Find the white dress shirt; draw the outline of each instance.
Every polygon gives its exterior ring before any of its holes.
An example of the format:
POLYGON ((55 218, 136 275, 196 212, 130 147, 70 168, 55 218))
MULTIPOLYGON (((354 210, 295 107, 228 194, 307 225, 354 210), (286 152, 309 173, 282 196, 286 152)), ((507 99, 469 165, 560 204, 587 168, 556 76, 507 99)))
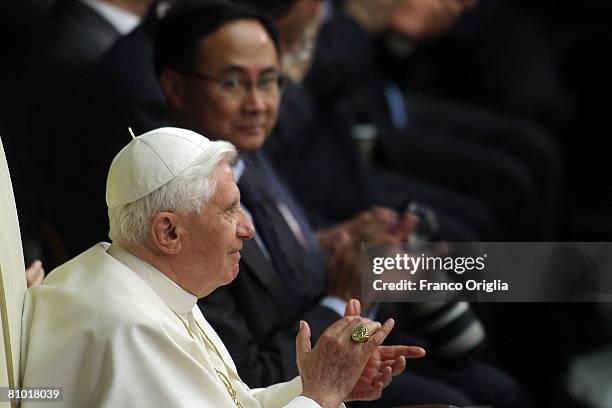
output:
POLYGON ((116 6, 103 0, 79 0, 83 3, 93 9, 106 20, 122 35, 128 34, 130 32, 140 23, 141 17, 122 8, 116 6))

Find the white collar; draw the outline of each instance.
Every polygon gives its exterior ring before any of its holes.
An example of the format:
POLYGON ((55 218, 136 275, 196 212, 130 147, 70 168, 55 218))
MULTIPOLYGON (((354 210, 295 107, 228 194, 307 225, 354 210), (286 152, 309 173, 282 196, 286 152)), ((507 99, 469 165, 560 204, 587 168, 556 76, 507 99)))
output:
POLYGON ((79 0, 93 9, 112 25, 119 33, 123 35, 127 34, 135 28, 140 23, 141 17, 122 8, 118 7, 103 0, 79 0))
POLYGON ((164 274, 154 267, 123 248, 116 244, 112 244, 106 252, 129 268, 145 281, 169 308, 183 317, 186 317, 196 304, 198 299, 197 297, 187 292, 164 274))
POLYGON ((243 173, 244 173, 245 167, 244 161, 242 159, 238 159, 238 160, 234 166, 231 167, 235 182, 238 183, 243 173))

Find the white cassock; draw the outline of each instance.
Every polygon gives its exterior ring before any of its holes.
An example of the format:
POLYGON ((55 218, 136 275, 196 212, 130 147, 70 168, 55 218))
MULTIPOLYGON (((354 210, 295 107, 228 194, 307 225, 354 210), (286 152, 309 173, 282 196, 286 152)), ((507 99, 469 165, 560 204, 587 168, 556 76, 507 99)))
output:
MULTIPOLYGON (((300 408, 320 407, 313 401, 301 396, 301 378, 262 389, 249 389, 240 379, 229 353, 216 333, 204 318, 196 304, 197 298, 185 291, 156 269, 118 246, 100 243, 57 269, 46 279, 43 285, 28 290, 24 307, 22 349, 22 384, 26 387, 63 387, 63 404, 49 403, 54 407, 107 407, 112 408, 131 407, 237 407, 282 407, 300 408)), ((23 402, 21 408, 42 407, 40 403, 23 402)))

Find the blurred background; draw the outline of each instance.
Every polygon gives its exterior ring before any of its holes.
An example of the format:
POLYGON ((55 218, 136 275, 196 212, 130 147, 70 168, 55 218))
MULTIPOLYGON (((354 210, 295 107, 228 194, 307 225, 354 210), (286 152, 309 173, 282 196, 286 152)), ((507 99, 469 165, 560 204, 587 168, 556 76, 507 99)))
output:
MULTIPOLYGON (((352 105, 352 135, 365 162, 414 176, 478 198, 495 212, 496 222, 478 237, 493 240, 552 241, 612 241, 612 189, 608 185, 612 171, 612 2, 599 0, 482 0, 475 2, 449 24, 420 37, 404 36, 398 27, 369 35, 366 49, 350 38, 337 49, 329 40, 330 30, 324 23, 311 70, 303 82, 322 106, 333 97, 352 105), (381 120, 368 104, 368 94, 352 91, 351 82, 360 83, 374 71, 388 106, 381 120), (331 82, 326 57, 333 54, 342 63, 341 51, 347 52, 348 91, 331 82), (487 149, 464 154, 463 146, 445 137, 460 127, 467 140, 474 134, 479 143, 486 139, 487 149), (498 182, 493 169, 502 169, 517 178, 516 186, 498 182), (497 151, 509 152, 520 159, 520 170, 497 151), (498 137, 489 140, 487 131, 494 129, 498 137), (528 180, 523 184, 522 170, 528 168, 528 180), (404 140, 396 141, 396 134, 408 132, 404 140)), ((151 2, 143 0, 109 1, 129 8, 136 18, 122 30, 98 29, 101 22, 81 15, 74 5, 96 3, 77 0, 3 0, 0 5, 0 132, 10 166, 19 214, 26 263, 40 258, 48 271, 94 242, 63 235, 62 231, 75 222, 66 209, 90 198, 56 188, 82 175, 69 157, 58 152, 74 139, 62 139, 80 118, 75 106, 93 104, 94 100, 78 99, 77 91, 88 79, 88 72, 119 38, 128 33, 145 15, 151 2)), ((612 406, 612 376, 606 366, 612 363, 612 353, 592 354, 611 341, 610 306, 603 304, 516 304, 474 306, 490 329, 491 346, 486 357, 513 373, 540 406, 612 406), (586 356, 578 364, 575 356, 586 356)), ((281 142, 268 148, 281 170, 287 173, 302 171, 283 162, 284 146, 281 142)), ((317 186, 297 183, 293 187, 310 210, 321 203, 308 202, 317 186)), ((343 207, 323 213, 326 218, 340 221, 351 213, 343 207)), ((94 147, 97 139, 86 133, 75 135, 94 147)), ((90 220, 79 218, 80 227, 86 230, 90 220)), ((396 26, 415 24, 398 18, 396 26)))

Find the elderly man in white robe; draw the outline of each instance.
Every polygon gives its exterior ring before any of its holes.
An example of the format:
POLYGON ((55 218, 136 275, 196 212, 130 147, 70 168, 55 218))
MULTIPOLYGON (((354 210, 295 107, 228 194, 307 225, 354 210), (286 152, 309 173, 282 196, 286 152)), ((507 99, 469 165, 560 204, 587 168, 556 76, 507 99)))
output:
MULTIPOLYGON (((28 291, 24 309, 22 347, 22 383, 24 387, 63 387, 63 407, 336 407, 349 400, 369 400, 379 398, 383 387, 405 368, 406 358, 423 355, 422 349, 406 346, 380 346, 394 325, 392 319, 382 324, 360 317, 358 301, 350 301, 345 317, 329 327, 311 349, 309 324, 302 321, 296 339, 298 378, 262 389, 251 389, 241 381, 231 357, 212 327, 206 321, 196 304, 197 300, 237 278, 242 243, 253 236, 253 226, 240 208, 240 195, 229 166, 237 159, 234 146, 226 142, 209 140, 195 132, 174 128, 161 128, 134 138, 114 159, 108 175, 106 200, 109 210, 111 244, 100 243, 53 271, 43 284, 28 291)), ((31 406, 24 400, 22 408, 31 406)))

